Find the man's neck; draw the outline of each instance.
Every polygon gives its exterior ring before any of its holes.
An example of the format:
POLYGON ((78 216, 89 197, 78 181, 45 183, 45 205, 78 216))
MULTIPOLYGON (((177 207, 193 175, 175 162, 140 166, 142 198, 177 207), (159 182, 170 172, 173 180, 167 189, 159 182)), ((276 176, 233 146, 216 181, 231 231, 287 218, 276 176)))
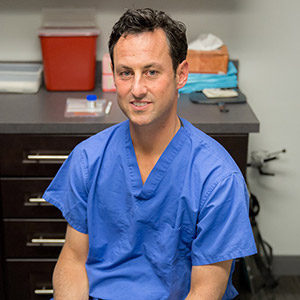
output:
POLYGON ((163 124, 152 124, 148 126, 135 126, 134 124, 130 124, 130 128, 131 136, 135 152, 144 155, 151 155, 151 154, 160 156, 176 134, 179 129, 180 129, 181 125, 180 121, 177 115, 169 123, 163 124))

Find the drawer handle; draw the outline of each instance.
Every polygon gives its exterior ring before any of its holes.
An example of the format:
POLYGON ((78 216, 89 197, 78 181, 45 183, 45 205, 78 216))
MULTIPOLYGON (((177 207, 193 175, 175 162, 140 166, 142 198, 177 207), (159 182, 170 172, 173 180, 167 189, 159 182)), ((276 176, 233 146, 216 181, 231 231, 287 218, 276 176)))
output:
POLYGON ((27 155, 27 159, 30 160, 66 160, 68 157, 68 155, 29 155, 31 154, 27 155))
POLYGON ((35 292, 34 293, 38 295, 52 295, 53 293, 53 289, 37 289, 33 291, 35 292))
POLYGON ((42 198, 30 198, 27 200, 31 203, 42 203, 46 202, 46 200, 42 198))
POLYGON ((65 239, 48 239, 41 238, 37 239, 31 239, 31 243, 36 244, 63 244, 65 243, 65 239))

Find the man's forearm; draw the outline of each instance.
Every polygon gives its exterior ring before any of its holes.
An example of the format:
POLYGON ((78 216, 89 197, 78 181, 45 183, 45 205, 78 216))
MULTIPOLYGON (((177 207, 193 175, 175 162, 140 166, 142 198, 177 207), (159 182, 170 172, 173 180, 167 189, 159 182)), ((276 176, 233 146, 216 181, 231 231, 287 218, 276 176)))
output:
POLYGON ((218 291, 216 290, 212 291, 203 289, 202 291, 196 292, 190 292, 185 300, 221 300, 223 295, 223 291, 218 291))
POLYGON ((57 264, 54 271, 53 276, 54 300, 89 300, 89 287, 87 275, 86 270, 84 265, 74 263, 74 262, 64 259, 60 259, 57 264))
POLYGON ((231 268, 232 260, 228 260, 208 265, 198 266, 193 266, 191 276, 191 286, 189 294, 185 300, 221 300, 223 296, 226 289, 231 268))

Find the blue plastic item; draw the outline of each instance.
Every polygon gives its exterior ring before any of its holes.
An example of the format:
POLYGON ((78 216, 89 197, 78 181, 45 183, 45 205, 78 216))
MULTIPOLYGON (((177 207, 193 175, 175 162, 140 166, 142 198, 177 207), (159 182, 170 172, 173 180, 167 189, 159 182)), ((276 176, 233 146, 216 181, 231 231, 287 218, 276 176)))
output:
POLYGON ((89 110, 93 111, 95 109, 96 105, 97 96, 92 94, 90 95, 89 95, 86 97, 87 101, 87 106, 89 110))
POLYGON ((85 98, 89 101, 96 101, 97 100, 97 96, 95 95, 91 95, 93 94, 89 95, 85 98))
POLYGON ((203 89, 210 88, 236 88, 238 84, 237 77, 237 70, 232 61, 230 61, 228 65, 228 72, 225 74, 215 74, 193 73, 189 73, 188 80, 185 86, 178 91, 181 93, 190 93, 198 91, 202 91, 203 89))

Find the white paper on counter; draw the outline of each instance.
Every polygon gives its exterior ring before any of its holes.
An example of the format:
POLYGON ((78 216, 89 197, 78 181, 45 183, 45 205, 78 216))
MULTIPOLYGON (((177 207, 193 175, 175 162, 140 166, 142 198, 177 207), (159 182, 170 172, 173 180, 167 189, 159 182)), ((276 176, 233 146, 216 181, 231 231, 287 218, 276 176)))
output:
POLYGON ((203 33, 198 36, 198 38, 190 43, 189 42, 188 49, 191 50, 195 50, 208 51, 215 50, 219 48, 224 44, 222 40, 216 36, 210 33, 207 34, 203 33))
POLYGON ((66 104, 65 117, 96 117, 103 116, 104 114, 104 108, 106 101, 107 100, 102 99, 96 100, 94 103, 94 107, 92 108, 87 104, 89 104, 87 100, 86 99, 68 98, 67 99, 66 104))

